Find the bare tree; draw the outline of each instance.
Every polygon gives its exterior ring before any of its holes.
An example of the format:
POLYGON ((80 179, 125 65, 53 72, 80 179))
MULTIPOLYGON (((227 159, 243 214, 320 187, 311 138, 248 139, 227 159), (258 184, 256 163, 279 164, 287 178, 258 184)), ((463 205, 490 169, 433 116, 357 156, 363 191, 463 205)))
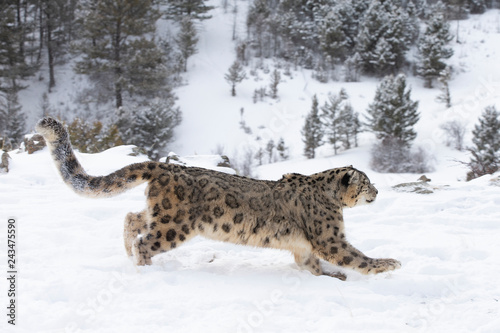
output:
POLYGON ((466 131, 465 125, 457 120, 452 120, 454 121, 449 121, 441 125, 440 128, 445 131, 448 136, 446 144, 460 151, 464 150, 464 138, 466 131))

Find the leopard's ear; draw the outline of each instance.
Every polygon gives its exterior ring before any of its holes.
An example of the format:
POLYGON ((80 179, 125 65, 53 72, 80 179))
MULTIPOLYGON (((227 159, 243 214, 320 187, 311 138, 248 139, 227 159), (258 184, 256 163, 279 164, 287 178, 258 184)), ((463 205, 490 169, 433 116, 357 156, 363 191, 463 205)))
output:
POLYGON ((346 187, 350 186, 349 185, 357 183, 359 180, 359 176, 356 170, 349 170, 349 171, 345 173, 341 180, 341 184, 346 187))

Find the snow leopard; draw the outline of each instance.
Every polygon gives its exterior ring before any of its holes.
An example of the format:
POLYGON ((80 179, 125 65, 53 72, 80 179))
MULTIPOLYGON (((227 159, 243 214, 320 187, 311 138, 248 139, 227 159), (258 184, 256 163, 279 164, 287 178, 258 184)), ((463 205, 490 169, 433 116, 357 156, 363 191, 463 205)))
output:
POLYGON ((328 273, 323 270, 320 259, 341 267, 351 269, 363 274, 373 274, 391 271, 400 267, 400 262, 394 259, 377 259, 368 257, 347 241, 344 224, 343 209, 371 203, 376 199, 378 192, 365 173, 351 166, 331 169, 310 175, 290 173, 275 181, 254 179, 207 169, 153 161, 131 164, 105 176, 92 176, 87 174, 77 159, 71 145, 68 132, 62 123, 51 117, 45 117, 38 122, 36 130, 44 136, 56 166, 64 182, 80 195, 98 198, 115 196, 146 182, 146 208, 140 212, 131 212, 125 217, 124 240, 127 254, 132 257, 137 265, 151 265, 153 256, 178 247, 198 235, 210 239, 244 245, 285 250, 292 253, 298 267, 317 275, 329 275, 345 280, 345 274, 338 272, 328 273))

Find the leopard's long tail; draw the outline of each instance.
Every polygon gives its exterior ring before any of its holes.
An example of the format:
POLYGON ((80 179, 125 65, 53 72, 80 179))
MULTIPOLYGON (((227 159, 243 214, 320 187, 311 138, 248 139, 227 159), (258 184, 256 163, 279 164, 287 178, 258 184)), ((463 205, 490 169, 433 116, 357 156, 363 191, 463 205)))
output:
POLYGON ((69 138, 69 135, 63 124, 51 117, 47 117, 40 120, 36 126, 36 131, 44 136, 55 163, 65 183, 69 185, 75 192, 81 195, 91 197, 109 197, 117 195, 126 191, 147 181, 151 178, 151 174, 143 171, 153 166, 157 162, 148 162, 132 164, 110 174, 105 176, 92 176, 87 174, 77 159, 72 148, 69 138))

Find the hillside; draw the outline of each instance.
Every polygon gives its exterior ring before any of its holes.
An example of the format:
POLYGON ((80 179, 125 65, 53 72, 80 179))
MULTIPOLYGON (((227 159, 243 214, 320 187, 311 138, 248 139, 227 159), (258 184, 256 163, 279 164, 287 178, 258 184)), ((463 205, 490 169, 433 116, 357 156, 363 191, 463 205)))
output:
MULTIPOLYGON (((214 152, 227 154, 237 165, 243 163, 245 153, 250 151, 254 154, 271 140, 276 143, 282 137, 293 159, 302 159, 303 144, 300 132, 311 106, 312 95, 317 94, 321 106, 325 102, 329 93, 337 93, 342 87, 346 90, 355 111, 360 112, 362 122, 368 106, 373 100, 379 79, 364 76, 360 82, 331 81, 325 84, 312 78, 312 71, 298 68, 290 70, 291 76, 282 75, 282 81, 278 86, 278 99, 267 97, 263 101, 253 102, 253 90, 269 86, 269 70, 282 66, 282 62, 269 59, 264 65, 265 71, 253 59, 246 69, 247 79, 237 86, 237 97, 231 97, 229 84, 225 81, 224 76, 235 57, 235 45, 231 38, 232 34, 233 14, 218 7, 212 11, 213 18, 199 23, 200 37, 197 53, 188 60, 188 71, 184 77, 185 84, 175 90, 178 97, 177 105, 181 108, 183 120, 180 126, 176 128, 174 141, 168 148, 180 155, 209 154, 214 152), (240 124, 242 120, 252 133, 247 135, 240 124), (252 68, 256 72, 251 75, 252 68)), ((454 56, 448 61, 454 70, 450 85, 452 107, 448 108, 435 100, 440 93, 438 85, 432 89, 423 88, 423 79, 409 75, 408 79, 413 99, 418 101, 421 118, 415 127, 418 135, 414 146, 421 147, 437 159, 437 167, 447 160, 459 159, 468 160, 465 156, 446 150, 446 133, 439 127, 449 120, 456 120, 467 126, 466 145, 470 145, 471 131, 484 107, 497 103, 499 98, 500 67, 494 60, 498 53, 500 14, 498 10, 490 10, 482 15, 472 15, 469 20, 461 21, 459 26, 460 44, 453 41, 454 56)), ((58 85, 49 96, 50 104, 60 112, 75 112, 81 116, 90 111, 79 110, 73 102, 79 92, 89 84, 84 77, 73 73, 72 64, 57 68, 58 85)), ((28 124, 31 129, 42 114, 40 107, 46 82, 33 79, 28 89, 20 91, 20 100, 28 117, 28 124)), ((245 21, 246 2, 238 3, 236 36, 244 36, 246 32, 245 21)), ((360 146, 369 149, 374 140, 371 133, 361 133, 360 146)), ((332 156, 334 151, 326 144, 318 150, 319 157, 344 158, 332 156)), ((456 29, 456 23, 451 22, 452 31, 456 29)), ((413 58, 411 51, 407 57, 413 58)))

